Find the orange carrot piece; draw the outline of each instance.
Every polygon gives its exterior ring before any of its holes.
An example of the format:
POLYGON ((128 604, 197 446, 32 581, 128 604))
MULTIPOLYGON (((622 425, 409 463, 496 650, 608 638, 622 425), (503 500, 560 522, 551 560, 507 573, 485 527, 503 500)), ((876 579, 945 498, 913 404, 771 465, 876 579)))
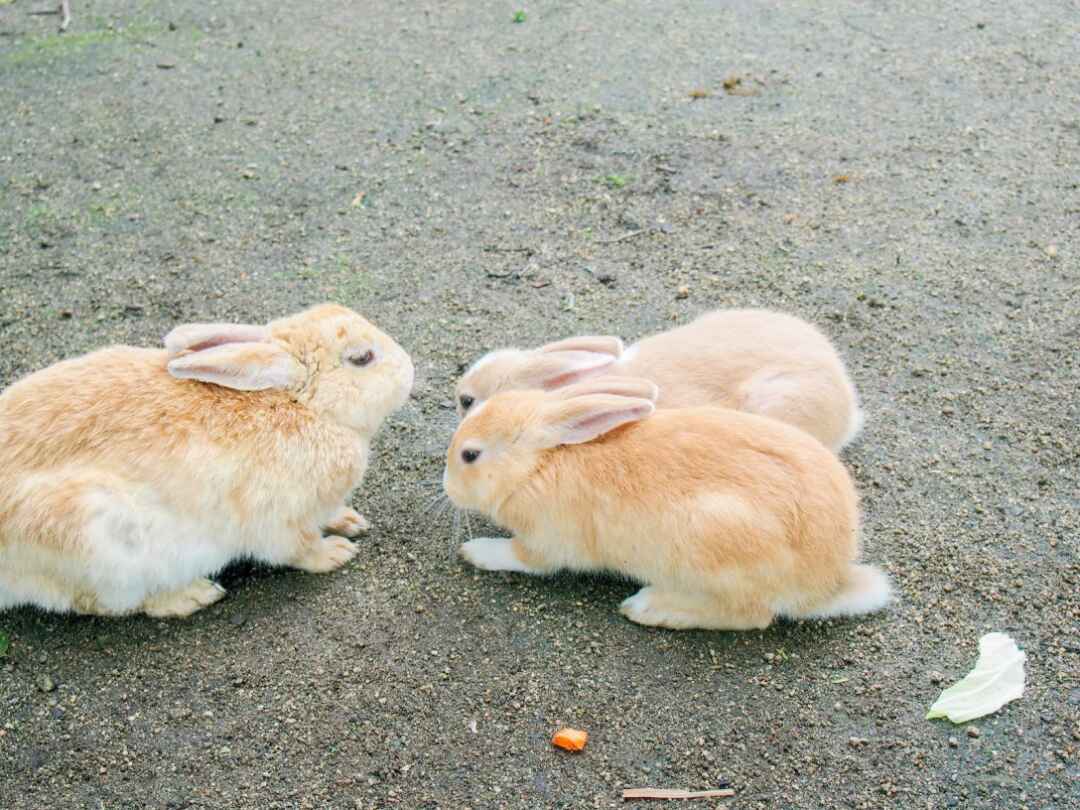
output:
POLYGON ((563 728, 556 732, 552 739, 552 744, 560 748, 570 751, 580 751, 585 747, 588 737, 587 731, 569 728, 563 728))

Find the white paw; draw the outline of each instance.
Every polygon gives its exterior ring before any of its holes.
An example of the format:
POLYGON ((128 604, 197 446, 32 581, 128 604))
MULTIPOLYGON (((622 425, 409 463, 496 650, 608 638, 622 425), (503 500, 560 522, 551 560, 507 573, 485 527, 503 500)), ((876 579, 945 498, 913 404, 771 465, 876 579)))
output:
POLYGON ((646 586, 630 597, 624 599, 619 608, 619 612, 630 620, 640 624, 655 625, 659 623, 653 618, 655 611, 650 598, 651 588, 646 586))
POLYGON ((348 507, 343 507, 328 523, 325 527, 327 533, 343 537, 352 538, 370 530, 370 523, 359 513, 348 507))
POLYGON ((460 549, 460 553, 463 558, 477 568, 490 571, 510 571, 526 573, 540 573, 521 562, 515 553, 512 539, 502 538, 476 538, 463 544, 460 549))
POLYGON ((222 599, 227 591, 219 585, 208 579, 199 579, 180 590, 158 595, 147 600, 142 607, 147 615, 160 618, 179 618, 186 617, 222 599))

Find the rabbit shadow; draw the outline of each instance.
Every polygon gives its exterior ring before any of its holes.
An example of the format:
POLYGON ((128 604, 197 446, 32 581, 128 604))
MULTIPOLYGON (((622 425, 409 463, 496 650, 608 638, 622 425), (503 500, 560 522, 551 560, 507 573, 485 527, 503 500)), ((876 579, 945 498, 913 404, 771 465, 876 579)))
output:
POLYGON ((617 574, 562 572, 539 577, 507 572, 478 572, 462 560, 458 568, 467 588, 476 589, 483 619, 491 619, 494 612, 503 611, 500 623, 507 624, 507 637, 523 648, 543 643, 542 634, 553 631, 565 635, 571 643, 591 644, 596 638, 607 651, 608 666, 618 667, 627 654, 641 663, 663 669, 698 671, 703 667, 718 671, 728 665, 737 672, 757 671, 764 665, 784 665, 793 671, 819 673, 824 668, 832 668, 838 659, 838 650, 849 649, 851 634, 863 627, 877 627, 883 620, 882 614, 825 620, 797 620, 777 617, 769 627, 761 630, 718 630, 704 629, 674 630, 635 624, 618 612, 619 604, 645 584, 617 574), (514 606, 541 606, 547 627, 537 631, 535 623, 517 617, 514 606))
POLYGON ((248 621, 278 615, 283 599, 300 603, 324 587, 319 578, 291 569, 242 559, 233 562, 211 577, 228 591, 223 600, 187 617, 176 619, 162 619, 140 614, 120 616, 103 616, 49 612, 33 606, 23 606, 9 610, 0 615, 0 633, 9 640, 6 656, 0 656, 0 664, 33 664, 38 657, 78 650, 77 661, 95 652, 124 657, 161 644, 180 644, 216 631, 223 622, 241 626, 248 621))

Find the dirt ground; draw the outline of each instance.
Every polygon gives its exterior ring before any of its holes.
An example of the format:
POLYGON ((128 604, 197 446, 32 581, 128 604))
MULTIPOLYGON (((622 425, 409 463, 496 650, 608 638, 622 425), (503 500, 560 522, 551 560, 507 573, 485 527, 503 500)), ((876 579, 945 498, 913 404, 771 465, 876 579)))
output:
POLYGON ((1080 13, 1072 0, 767 1, 331 2, 74 0, 71 30, 59 37, 46 0, 0 0, 0 385, 62 358, 113 342, 153 345, 176 323, 193 320, 265 320, 328 299, 363 312, 412 351, 419 373, 415 396, 381 433, 371 474, 355 501, 376 525, 353 565, 327 577, 235 566, 222 575, 228 598, 187 621, 75 618, 24 609, 0 615, 0 808, 567 808, 620 806, 623 787, 734 787, 736 797, 695 806, 751 808, 1080 808, 1080 433, 1080 13), (456 557, 452 522, 424 519, 453 426, 450 387, 463 365, 490 347, 599 331, 635 338, 714 308, 753 305, 787 309, 819 323, 844 351, 869 416, 862 439, 843 454, 864 495, 866 555, 893 575, 901 598, 891 611, 862 620, 793 624, 747 633, 647 631, 615 612, 633 582, 566 576, 546 580, 470 571, 456 557), (973 666, 978 636, 993 629, 1012 634, 1029 656, 1024 698, 966 727, 922 718, 939 691, 973 666), (548 737, 562 723, 590 730, 588 748, 576 756, 553 750, 548 737))

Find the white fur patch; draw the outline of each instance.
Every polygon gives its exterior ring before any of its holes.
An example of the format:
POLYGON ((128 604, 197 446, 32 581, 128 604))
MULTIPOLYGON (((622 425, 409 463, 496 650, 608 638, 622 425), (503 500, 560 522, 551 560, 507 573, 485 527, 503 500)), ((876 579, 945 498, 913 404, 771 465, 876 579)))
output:
POLYGON ((462 545, 460 549, 461 556, 467 561, 478 568, 491 571, 509 571, 533 574, 542 573, 523 564, 514 552, 512 539, 503 538, 475 538, 462 545))
POLYGON ((892 588, 888 576, 877 567, 869 565, 851 565, 849 585, 829 603, 810 613, 801 614, 798 618, 812 618, 817 619, 841 616, 853 616, 875 612, 884 608, 892 601, 892 588))
POLYGON ((856 407, 852 419, 844 436, 840 441, 838 449, 845 447, 855 440, 862 430, 865 422, 865 413, 860 409, 856 407))
POLYGON ((616 364, 620 367, 625 367, 633 363, 636 359, 639 353, 639 344, 635 343, 623 352, 619 357, 616 364))
POLYGON ((652 618, 650 615, 653 610, 651 595, 653 588, 646 585, 633 595, 623 600, 619 609, 622 614, 628 618, 639 623, 647 623, 643 620, 652 618))
POLYGON ((506 348, 487 353, 475 362, 466 374, 478 371, 494 361, 505 357, 509 355, 521 351, 515 348, 506 348))

